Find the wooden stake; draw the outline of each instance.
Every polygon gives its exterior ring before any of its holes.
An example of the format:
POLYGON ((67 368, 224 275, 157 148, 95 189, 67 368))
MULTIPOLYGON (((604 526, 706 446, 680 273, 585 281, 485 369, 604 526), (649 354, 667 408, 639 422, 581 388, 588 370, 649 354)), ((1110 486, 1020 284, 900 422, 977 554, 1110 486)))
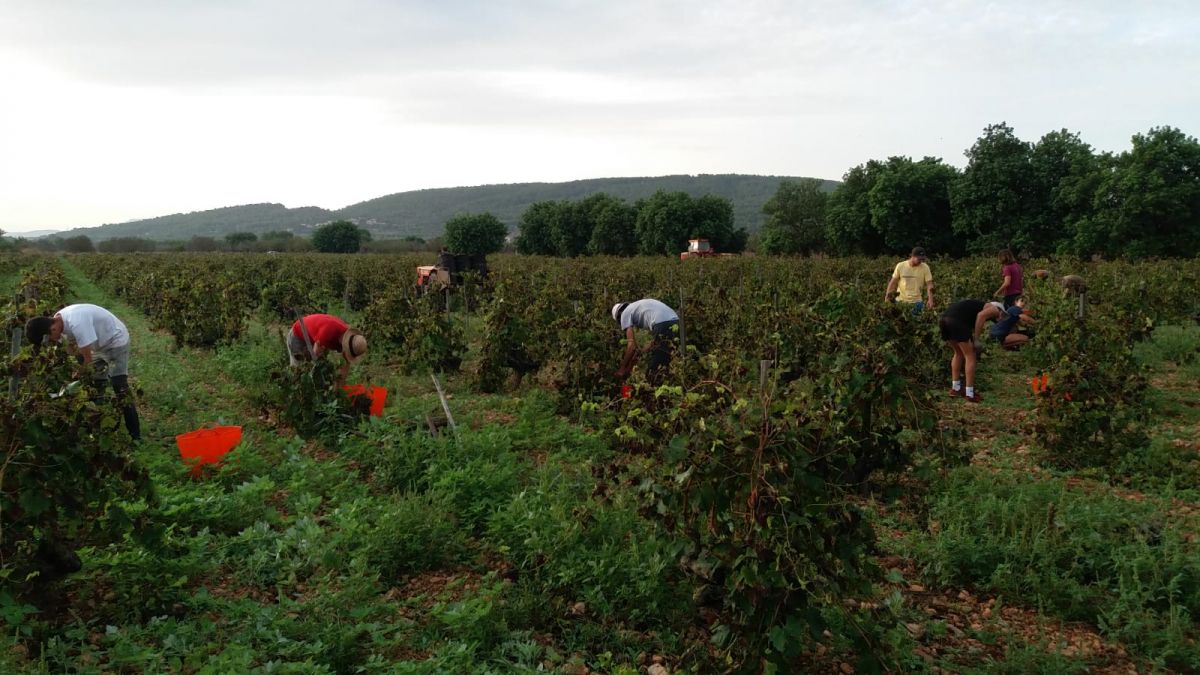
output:
POLYGON ((461 446, 461 441, 452 414, 448 405, 448 401, 446 397, 441 384, 435 373, 431 371, 430 375, 435 385, 444 412, 446 416, 447 422, 455 436, 456 443, 461 446))

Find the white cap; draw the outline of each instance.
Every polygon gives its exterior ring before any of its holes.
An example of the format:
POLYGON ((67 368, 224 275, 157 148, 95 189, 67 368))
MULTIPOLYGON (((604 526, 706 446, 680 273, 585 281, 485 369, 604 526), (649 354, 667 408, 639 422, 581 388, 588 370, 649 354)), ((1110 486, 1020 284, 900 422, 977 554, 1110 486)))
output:
POLYGON ((611 312, 614 320, 619 320, 620 315, 621 311, 627 303, 617 303, 613 305, 611 312))

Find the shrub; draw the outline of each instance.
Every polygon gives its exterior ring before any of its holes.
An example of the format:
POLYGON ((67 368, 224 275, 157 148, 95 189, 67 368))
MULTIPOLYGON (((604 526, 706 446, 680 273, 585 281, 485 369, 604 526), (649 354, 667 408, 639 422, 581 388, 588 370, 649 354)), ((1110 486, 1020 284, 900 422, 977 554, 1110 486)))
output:
POLYGON ((955 470, 933 500, 930 517, 940 531, 933 545, 931 571, 946 584, 974 584, 993 592, 1026 599, 1066 619, 1090 621, 1144 654, 1161 659, 1175 667, 1195 668, 1200 662, 1196 628, 1187 617, 1200 611, 1200 550, 1183 527, 1171 524, 1153 504, 1128 500, 1104 493, 1069 490, 1062 481, 1037 481, 971 467, 955 470))

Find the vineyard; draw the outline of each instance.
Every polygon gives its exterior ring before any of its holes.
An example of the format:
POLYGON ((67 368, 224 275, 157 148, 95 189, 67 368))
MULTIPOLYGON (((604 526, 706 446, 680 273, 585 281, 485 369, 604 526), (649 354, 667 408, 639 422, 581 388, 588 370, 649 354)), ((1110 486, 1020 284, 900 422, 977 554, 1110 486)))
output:
MULTIPOLYGON (((0 508, 0 672, 640 673, 699 672, 1107 672, 1200 670, 1200 262, 1031 261, 1027 294, 1037 337, 1019 352, 988 344, 978 366, 982 405, 947 396, 950 352, 938 335, 938 315, 880 301, 894 260, 869 258, 577 259, 495 256, 487 279, 472 275, 450 291, 416 294, 411 284, 421 255, 243 254, 88 254, 0 258, 8 330, 73 301, 107 306, 129 326, 144 440, 126 436, 117 404, 61 350, 21 350, 6 361, 0 508), (335 387, 332 363, 289 367, 282 335, 298 314, 335 313, 366 334, 371 353, 351 370, 350 382, 388 388, 387 407, 375 417, 335 387), (679 312, 681 353, 657 386, 635 368, 626 397, 615 374, 624 344, 608 308, 645 297, 659 298, 679 312), (175 448, 175 435, 220 423, 243 426, 243 441, 222 462, 194 476, 175 448), (1055 279, 1069 273, 1087 280, 1084 294, 1067 293, 1055 279)), ((1000 279, 995 260, 933 261, 938 310, 961 298, 988 299, 1000 279)))

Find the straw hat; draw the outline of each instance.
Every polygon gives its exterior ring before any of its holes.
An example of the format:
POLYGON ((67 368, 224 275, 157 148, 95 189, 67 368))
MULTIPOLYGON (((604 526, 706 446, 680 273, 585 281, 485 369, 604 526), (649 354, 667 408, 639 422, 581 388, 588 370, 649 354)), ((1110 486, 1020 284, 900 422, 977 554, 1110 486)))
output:
POLYGON ((367 341, 364 335, 355 329, 347 329, 343 334, 341 340, 341 352, 344 358, 350 363, 354 363, 361 359, 367 353, 367 341))

